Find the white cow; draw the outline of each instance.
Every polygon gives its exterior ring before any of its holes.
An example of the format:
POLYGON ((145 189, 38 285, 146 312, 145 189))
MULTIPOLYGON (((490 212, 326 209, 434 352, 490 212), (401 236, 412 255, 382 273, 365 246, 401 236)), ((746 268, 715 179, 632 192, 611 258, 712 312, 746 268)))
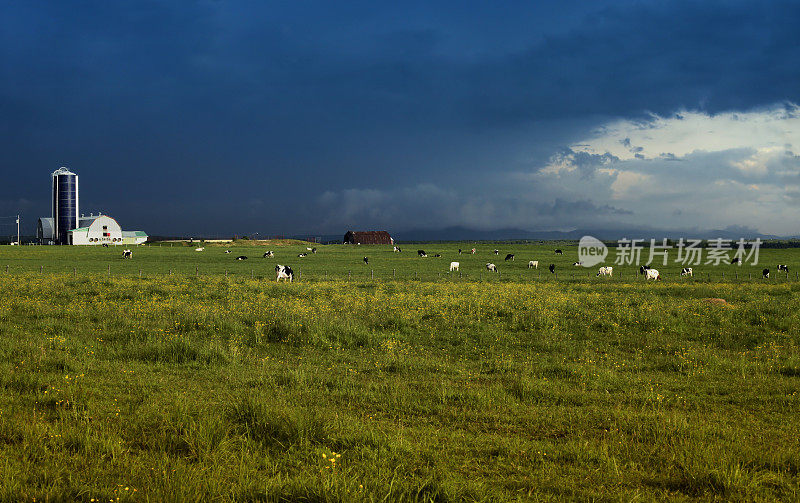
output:
POLYGON ((455 261, 450 263, 450 269, 449 267, 450 272, 459 270, 460 263, 455 261))
POLYGON ((600 267, 597 276, 607 276, 612 277, 613 275, 613 268, 612 266, 609 266, 605 267, 600 267))
POLYGON ((195 249, 196 252, 203 252, 205 248, 204 247, 200 247, 195 249))
POLYGON ((693 276, 693 272, 692 268, 682 268, 680 275, 683 276, 687 276, 691 277, 693 276))
POLYGON ((293 272, 290 266, 276 265, 275 269, 276 273, 276 282, 279 282, 280 279, 288 280, 289 282, 293 282, 293 272))
POLYGON ((274 253, 271 249, 263 254, 263 258, 270 258, 274 257, 274 253))
POLYGON ((646 270, 645 271, 645 279, 647 280, 651 279, 656 280, 661 280, 661 278, 659 272, 655 269, 650 268, 646 270))
POLYGON ((488 270, 491 272, 498 272, 495 264, 491 263, 487 263, 486 266, 487 270, 488 270))
POLYGON ((529 260, 528 267, 529 269, 532 268, 538 269, 539 262, 537 261, 539 260, 535 261, 531 260, 530 262, 529 260))
POLYGON ((225 254, 229 254, 232 252, 229 250, 225 250, 224 254, 225 252, 225 254))

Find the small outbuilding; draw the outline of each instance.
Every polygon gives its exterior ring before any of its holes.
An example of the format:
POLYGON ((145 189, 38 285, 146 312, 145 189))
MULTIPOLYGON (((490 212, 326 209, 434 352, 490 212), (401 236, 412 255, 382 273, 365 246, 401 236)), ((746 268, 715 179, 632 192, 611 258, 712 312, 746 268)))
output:
POLYGON ((343 244, 381 244, 394 245, 394 240, 387 231, 349 231, 344 235, 343 244))

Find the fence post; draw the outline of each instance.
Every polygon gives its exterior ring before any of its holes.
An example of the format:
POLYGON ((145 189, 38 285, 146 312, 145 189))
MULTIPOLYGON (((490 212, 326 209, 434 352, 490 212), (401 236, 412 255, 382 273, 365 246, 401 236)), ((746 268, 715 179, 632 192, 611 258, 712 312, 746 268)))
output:
POLYGON ((748 273, 748 279, 750 280, 752 279, 751 274, 752 273, 748 273))
POLYGON ((228 275, 228 271, 226 268, 225 272, 225 276, 227 279, 228 275))
POLYGON ((108 268, 108 277, 111 277, 111 268, 109 263, 108 268))
POLYGON ((141 269, 139 269, 138 274, 139 278, 141 278, 141 269))
POLYGON ((371 280, 374 280, 374 270, 371 270, 371 280))
POLYGON ((348 270, 348 281, 352 280, 351 279, 351 272, 352 271, 348 270))
POLYGON ((43 266, 44 265, 40 266, 40 273, 44 272, 43 271, 43 266))
POLYGON ((393 269, 393 279, 397 278, 396 277, 396 269, 393 269))
POLYGON ((76 275, 76 267, 73 267, 73 277, 77 276, 76 275))
POLYGON ((199 266, 196 266, 196 277, 200 276, 199 275, 199 266))
POLYGON ((168 269, 168 275, 170 275, 170 277, 172 273, 171 269, 168 269))
POLYGON ((415 271, 415 281, 417 278, 417 271, 415 271))

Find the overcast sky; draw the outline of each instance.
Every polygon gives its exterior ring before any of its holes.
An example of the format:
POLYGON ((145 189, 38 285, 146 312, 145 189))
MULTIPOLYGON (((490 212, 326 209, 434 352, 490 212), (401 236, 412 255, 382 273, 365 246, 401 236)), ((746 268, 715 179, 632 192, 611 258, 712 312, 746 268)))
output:
POLYGON ((28 1, 0 5, 0 216, 22 213, 26 231, 33 232, 36 217, 49 215, 49 173, 64 165, 80 175, 81 211, 110 213, 126 228, 157 234, 318 234, 377 228, 398 232, 452 226, 541 230, 628 226, 670 229, 742 227, 780 235, 800 233, 800 2, 675 1, 401 2, 384 6, 379 2, 147 1, 28 1))

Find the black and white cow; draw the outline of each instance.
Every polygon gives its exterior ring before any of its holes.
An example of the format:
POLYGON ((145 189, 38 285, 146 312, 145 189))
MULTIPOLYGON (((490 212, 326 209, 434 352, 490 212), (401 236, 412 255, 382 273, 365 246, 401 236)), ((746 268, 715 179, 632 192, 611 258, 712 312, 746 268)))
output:
POLYGON ((778 264, 780 265, 777 265, 777 269, 779 272, 782 271, 787 273, 788 275, 789 269, 787 265, 778 264))
POLYGON ((237 261, 247 260, 249 258, 246 256, 239 256, 237 257, 236 258, 237 261))
POLYGON ((555 252, 556 255, 563 255, 563 251, 560 249, 556 249, 555 252))
POLYGON ((458 249, 458 254, 461 255, 462 253, 462 249, 458 249))
POLYGON ((575 262, 571 265, 576 266, 581 266, 583 265, 582 262, 578 261, 579 262, 575 262))
POLYGON ((498 272, 497 269, 496 265, 492 263, 487 263, 486 266, 487 270, 491 272, 498 272))
POLYGON ((123 258, 128 258, 128 259, 132 258, 132 251, 129 249, 125 249, 127 250, 123 250, 122 255, 123 258))
POLYGON ((274 252, 270 250, 271 251, 268 251, 263 254, 263 258, 270 258, 274 257, 274 252))
POLYGON ((290 266, 277 265, 275 266, 276 276, 276 283, 281 279, 288 280, 289 282, 293 282, 293 272, 290 266))
POLYGON ((549 269, 550 272, 554 274, 555 272, 556 267, 555 264, 550 264, 549 269))
POLYGON ((693 277, 693 269, 691 268, 682 268, 680 275, 680 276, 684 277, 683 276, 693 277))
POLYGON ((103 242, 102 247, 108 248, 110 246, 106 243, 104 243, 103 242))
POLYGON ((420 249, 419 251, 418 249, 418 256, 423 258, 426 257, 427 257, 427 255, 425 251, 420 249))
POLYGON ((513 254, 507 254, 504 260, 507 261, 512 260, 510 261, 514 261, 515 255, 513 254))
POLYGON ((363 259, 364 263, 368 265, 369 264, 369 260, 367 256, 363 257, 363 259))
POLYGON ((740 259, 739 257, 735 257, 731 260, 730 264, 732 265, 736 264, 740 264, 740 259))
POLYGON ((766 279, 769 279, 770 270, 767 268, 766 268, 762 270, 762 277, 766 279))
POLYGON ((641 265, 639 269, 639 273, 642 275, 645 275, 647 270, 651 269, 650 268, 649 266, 645 265, 641 265))
POLYGON ((299 253, 298 256, 300 258, 306 257, 307 255, 307 253, 299 253))
POLYGON ((317 253, 317 249, 318 248, 314 247, 309 250, 313 253, 311 254, 315 254, 317 253))
POLYGON ((224 252, 226 254, 230 254, 231 252, 231 251, 226 249, 224 252))
POLYGON ((442 256, 443 255, 436 253, 438 254, 434 254, 433 257, 436 258, 441 258, 442 256))
POLYGON ((401 249, 399 247, 395 246, 393 248, 393 252, 399 252, 397 253, 401 252, 401 249))
POLYGON ((497 249, 495 249, 494 252, 495 255, 498 255, 499 254, 499 250, 497 249))

